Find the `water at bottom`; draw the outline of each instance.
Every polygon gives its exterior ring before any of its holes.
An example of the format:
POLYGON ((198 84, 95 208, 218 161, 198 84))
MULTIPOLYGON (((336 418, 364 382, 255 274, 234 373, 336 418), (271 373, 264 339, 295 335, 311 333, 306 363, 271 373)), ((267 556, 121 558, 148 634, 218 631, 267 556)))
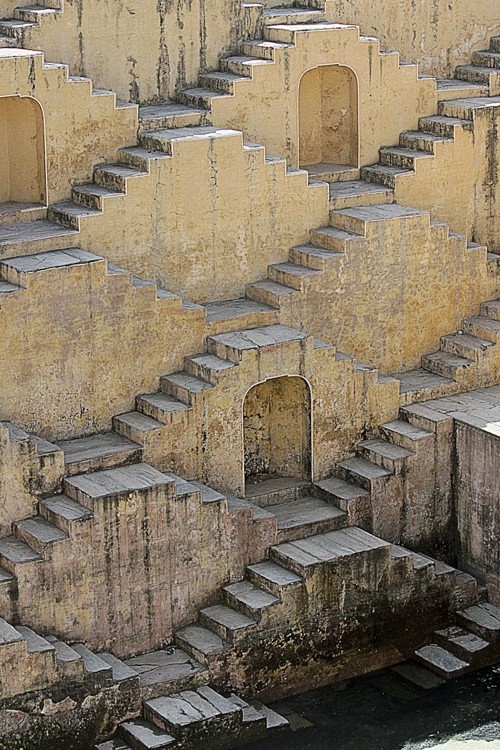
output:
POLYGON ((275 705, 276 710, 286 716, 295 730, 246 746, 244 750, 428 750, 433 747, 442 750, 500 750, 500 667, 486 669, 461 679, 445 683, 432 689, 425 689, 408 682, 393 671, 389 670, 344 682, 290 698, 275 705))

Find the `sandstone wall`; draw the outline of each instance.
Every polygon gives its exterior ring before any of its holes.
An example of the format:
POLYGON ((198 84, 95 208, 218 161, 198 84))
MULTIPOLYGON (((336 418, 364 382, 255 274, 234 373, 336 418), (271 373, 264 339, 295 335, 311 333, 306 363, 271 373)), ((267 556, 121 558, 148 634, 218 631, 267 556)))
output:
POLYGON ((374 3, 369 0, 336 0, 331 14, 336 22, 359 24, 363 34, 372 35, 381 39, 383 47, 400 51, 403 60, 420 63, 421 71, 442 77, 452 77, 456 64, 468 63, 473 50, 488 49, 490 36, 500 33, 500 20, 496 3, 491 0, 476 0, 472 3, 467 0, 417 0, 411 4, 403 0, 391 0, 374 3))
POLYGON ((456 420, 456 510, 459 562, 463 567, 486 582, 492 601, 500 602, 500 510, 498 504, 500 493, 500 438, 492 425, 492 430, 477 429, 471 425, 456 420))

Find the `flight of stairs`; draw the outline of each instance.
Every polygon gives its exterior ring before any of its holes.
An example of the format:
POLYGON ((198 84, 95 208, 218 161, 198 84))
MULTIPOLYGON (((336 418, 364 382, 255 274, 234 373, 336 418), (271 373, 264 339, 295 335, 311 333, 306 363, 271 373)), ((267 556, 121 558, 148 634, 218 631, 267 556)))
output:
POLYGON ((89 691, 103 690, 118 684, 123 692, 130 691, 132 707, 138 701, 140 682, 137 673, 116 657, 109 653, 93 653, 81 643, 69 644, 50 634, 41 635, 33 629, 20 625, 13 625, 0 618, 0 658, 1 694, 2 700, 31 691, 49 688, 63 684, 70 685, 84 684, 89 691))
POLYGON ((191 689, 143 700, 143 718, 124 722, 118 728, 118 736, 108 741, 96 745, 96 750, 163 750, 169 748, 178 748, 182 750, 197 750, 201 747, 216 750, 221 747, 232 748, 267 737, 288 728, 288 721, 276 712, 257 701, 249 703, 233 693, 226 697, 206 684, 191 689))

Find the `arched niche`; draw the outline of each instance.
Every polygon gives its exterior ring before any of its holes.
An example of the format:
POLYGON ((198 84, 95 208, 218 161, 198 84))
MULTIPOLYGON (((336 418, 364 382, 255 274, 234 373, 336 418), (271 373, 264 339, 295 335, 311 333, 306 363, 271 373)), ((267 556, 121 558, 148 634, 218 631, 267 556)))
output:
POLYGON ((309 70, 302 76, 299 87, 299 160, 301 166, 324 164, 347 165, 357 168, 359 163, 358 84, 356 75, 351 68, 340 65, 322 65, 309 70))
POLYGON ((244 461, 246 482, 257 477, 276 476, 309 479, 311 475, 311 395, 309 385, 303 378, 295 376, 285 376, 267 380, 251 388, 246 396, 243 407, 244 461))
POLYGON ((46 198, 45 136, 43 111, 38 101, 31 97, 8 96, 0 98, 0 204, 5 207, 26 204, 46 205, 46 198))

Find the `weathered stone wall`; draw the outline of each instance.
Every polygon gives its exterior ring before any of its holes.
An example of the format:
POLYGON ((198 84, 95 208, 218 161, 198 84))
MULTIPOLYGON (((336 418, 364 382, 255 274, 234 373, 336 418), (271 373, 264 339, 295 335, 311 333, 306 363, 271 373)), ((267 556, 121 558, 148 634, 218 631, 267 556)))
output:
POLYGON ((300 378, 280 377, 265 382, 252 388, 245 398, 243 409, 243 426, 245 477, 261 473, 268 473, 286 476, 304 478, 310 477, 311 452, 311 410, 309 385, 300 378))
MULTIPOLYGON (((45 127, 45 133, 37 132, 39 142, 45 145, 45 165, 47 176, 47 191, 44 184, 40 197, 49 204, 69 198, 72 183, 90 181, 96 163, 115 160, 118 148, 136 143, 137 112, 135 107, 116 108, 114 94, 93 95, 90 81, 68 81, 67 69, 64 65, 56 66, 45 65, 43 54, 14 49, 0 49, 0 97, 30 97, 36 100, 42 109, 43 116, 36 119, 37 128, 45 127)), ((39 174, 43 166, 43 156, 39 160, 33 159, 28 163, 18 158, 16 167, 28 182, 41 182, 39 174)), ((22 127, 24 115, 19 115, 18 129, 22 127)), ((15 125, 12 134, 16 135, 15 125)))
POLYGON ((500 21, 496 2, 491 0, 476 0, 472 3, 467 0, 415 0, 410 3, 403 0, 391 0, 374 3, 370 0, 336 0, 332 11, 333 19, 339 23, 354 23, 360 25, 362 33, 380 38, 384 48, 400 51, 402 60, 420 63, 421 71, 440 77, 452 77, 456 64, 468 63, 473 50, 488 49, 490 37, 500 32, 500 21))
MULTIPOLYGON (((191 2, 193 0, 133 0, 125 4, 120 0, 65 0, 62 14, 42 20, 41 29, 30 29, 25 33, 23 44, 27 49, 44 49, 49 60, 62 61, 69 65, 72 74, 89 76, 97 87, 113 89, 122 100, 144 102, 168 99, 176 90, 196 81, 200 70, 217 68, 220 55, 237 48, 241 9, 240 0, 191 2)), ((2 14, 8 14, 6 3, 2 3, 2 14)))
POLYGON ((478 429, 457 419, 456 424, 456 447, 455 492, 457 535, 459 564, 484 581, 493 600, 500 603, 500 509, 499 505, 500 491, 500 437, 492 430, 478 429))

